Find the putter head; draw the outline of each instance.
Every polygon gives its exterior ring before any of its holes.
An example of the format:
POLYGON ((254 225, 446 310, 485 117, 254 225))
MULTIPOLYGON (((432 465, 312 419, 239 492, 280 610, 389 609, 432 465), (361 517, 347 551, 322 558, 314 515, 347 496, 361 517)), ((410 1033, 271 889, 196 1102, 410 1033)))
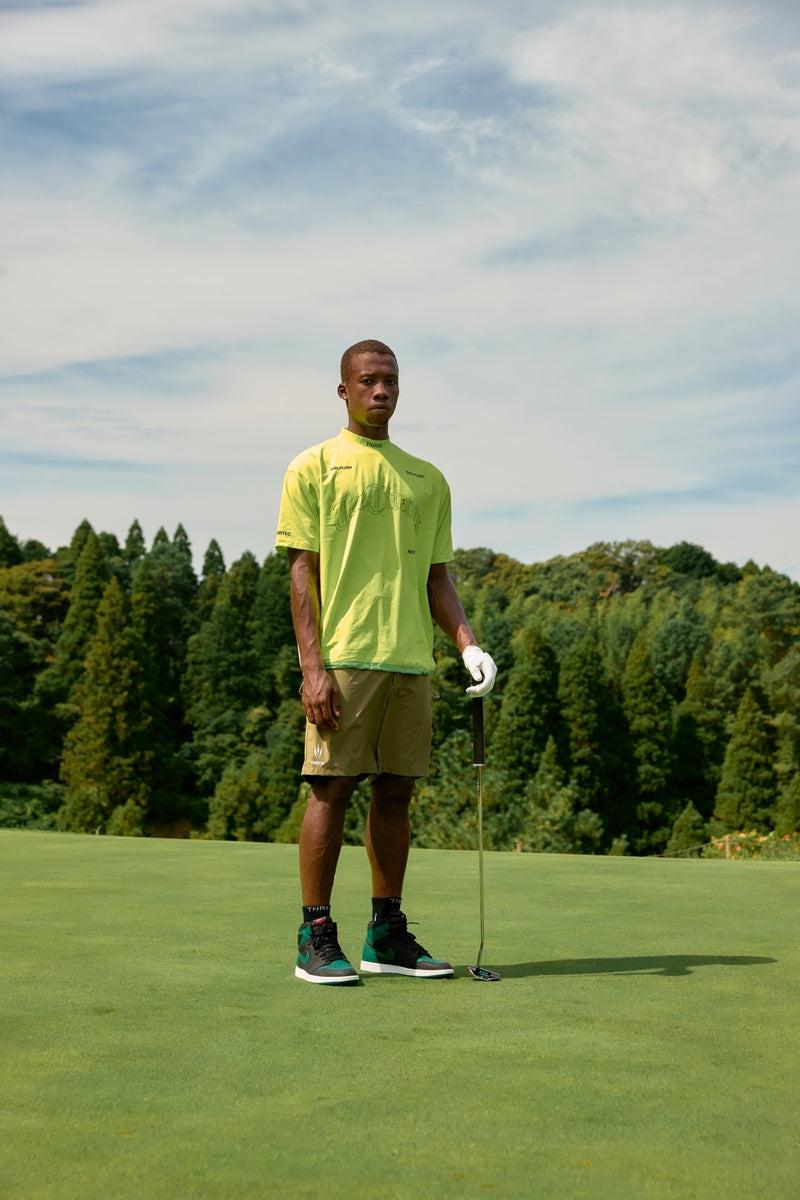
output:
POLYGON ((480 966, 474 965, 467 968, 472 977, 481 981, 498 981, 501 979, 500 975, 480 966))

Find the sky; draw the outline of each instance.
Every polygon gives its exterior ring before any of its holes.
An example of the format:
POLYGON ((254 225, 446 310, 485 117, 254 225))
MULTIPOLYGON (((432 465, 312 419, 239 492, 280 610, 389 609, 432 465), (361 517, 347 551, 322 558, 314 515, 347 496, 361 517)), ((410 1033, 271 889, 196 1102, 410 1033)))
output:
POLYGON ((294 454, 335 434, 346 420, 336 389, 341 351, 362 338, 379 338, 396 350, 402 383, 392 440, 441 467, 452 486, 455 546, 488 548, 529 563, 575 553, 598 541, 695 542, 726 563, 753 561, 800 578, 800 7, 795 0, 619 0, 407 0, 397 5, 359 0, 0 0, 0 513, 17 537, 62 546, 83 518, 123 539, 135 518, 150 539, 183 523, 199 564, 212 537, 229 563, 248 549, 261 559, 272 551, 283 471, 294 454))

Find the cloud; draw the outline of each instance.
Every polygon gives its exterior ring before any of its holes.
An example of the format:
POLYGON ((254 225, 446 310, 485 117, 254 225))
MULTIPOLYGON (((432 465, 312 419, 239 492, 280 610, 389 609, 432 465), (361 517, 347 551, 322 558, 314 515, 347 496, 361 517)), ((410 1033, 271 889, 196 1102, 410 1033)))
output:
POLYGON ((2 502, 21 534, 62 541, 94 504, 95 521, 184 523, 199 545, 222 530, 232 548, 251 535, 268 548, 283 466, 303 445, 334 433, 343 416, 334 388, 340 350, 359 336, 381 336, 401 355, 402 397, 392 432, 403 445, 443 466, 454 488, 457 539, 531 559, 629 535, 701 541, 730 559, 772 554, 779 568, 795 562, 791 536, 771 524, 782 503, 793 513, 798 411, 797 189, 800 176, 800 28, 795 10, 778 4, 592 3, 487 6, 474 0, 368 8, 354 3, 98 0, 5 7, 0 16, 0 117, 7 167, 0 188, 2 502))

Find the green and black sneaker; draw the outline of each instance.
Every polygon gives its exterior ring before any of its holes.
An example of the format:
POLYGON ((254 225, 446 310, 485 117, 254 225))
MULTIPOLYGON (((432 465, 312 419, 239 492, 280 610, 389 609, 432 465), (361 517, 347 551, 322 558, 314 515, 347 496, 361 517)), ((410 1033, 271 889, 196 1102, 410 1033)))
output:
POLYGON ((295 976, 315 984, 352 985, 360 982, 358 974, 345 957, 338 943, 337 926, 328 916, 312 922, 301 925, 298 934, 298 952, 295 976))
POLYGON ((401 912, 390 912, 385 920, 369 922, 360 965, 362 971, 369 973, 390 973, 423 978, 451 977, 454 973, 452 965, 447 962, 434 959, 417 941, 413 934, 408 931, 406 916, 401 912))

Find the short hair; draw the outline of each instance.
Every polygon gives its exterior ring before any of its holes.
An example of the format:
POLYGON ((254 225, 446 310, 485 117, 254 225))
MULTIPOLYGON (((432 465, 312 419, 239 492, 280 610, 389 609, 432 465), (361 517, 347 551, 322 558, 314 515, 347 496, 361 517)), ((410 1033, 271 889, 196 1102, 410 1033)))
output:
POLYGON ((361 341, 349 347, 344 353, 341 360, 340 372, 342 382, 345 382, 351 366, 352 360, 356 355, 370 353, 391 356, 397 364, 397 358, 393 351, 385 344, 376 340, 370 339, 361 341))

